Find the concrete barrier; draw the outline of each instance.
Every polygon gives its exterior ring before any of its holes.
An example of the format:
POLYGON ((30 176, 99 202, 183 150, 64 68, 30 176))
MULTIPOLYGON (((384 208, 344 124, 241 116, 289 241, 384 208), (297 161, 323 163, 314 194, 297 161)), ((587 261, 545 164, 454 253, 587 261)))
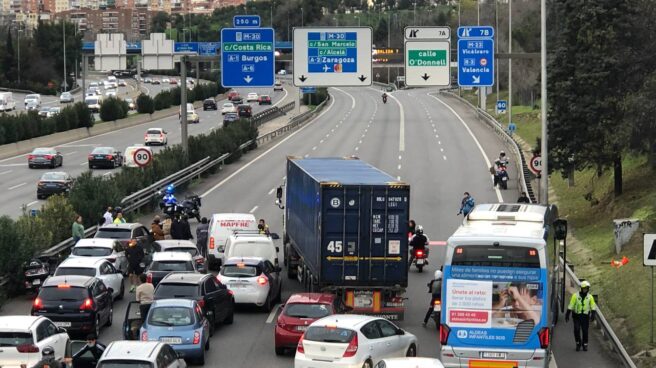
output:
MULTIPOLYGON (((0 146, 0 159, 4 159, 31 152, 34 148, 41 147, 53 147, 77 140, 91 137, 117 130, 147 123, 157 120, 177 115, 179 110, 178 105, 164 110, 157 111, 151 115, 143 114, 133 115, 126 118, 111 122, 97 122, 92 128, 80 128, 52 134, 31 139, 3 145, 0 146)), ((195 108, 202 108, 202 101, 198 101, 193 103, 195 108)), ((226 97, 220 94, 216 99, 221 100, 226 97)))

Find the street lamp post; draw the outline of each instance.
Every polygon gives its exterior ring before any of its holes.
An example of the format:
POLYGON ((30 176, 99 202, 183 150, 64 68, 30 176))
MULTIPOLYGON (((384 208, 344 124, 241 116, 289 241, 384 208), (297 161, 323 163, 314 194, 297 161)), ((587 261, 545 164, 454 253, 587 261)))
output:
POLYGON ((20 29, 20 25, 19 23, 19 28, 17 32, 17 62, 18 75, 17 77, 19 85, 20 83, 21 72, 20 63, 20 34, 22 31, 22 29, 20 29))
POLYGON ((65 22, 66 21, 62 20, 62 25, 63 45, 63 68, 64 74, 63 87, 63 91, 66 92, 67 84, 66 62, 66 41, 65 36, 66 38, 65 29, 65 22))
POLYGON ((301 27, 305 26, 304 25, 304 11, 302 7, 301 8, 301 12, 302 16, 301 21, 301 27))
POLYGON ((541 182, 540 184, 541 188, 541 196, 540 203, 545 205, 549 203, 548 192, 548 138, 547 115, 547 61, 546 20, 547 15, 546 10, 546 0, 541 0, 541 131, 542 135, 541 144, 541 157, 542 161, 541 182))
POLYGON ((415 0, 413 3, 414 8, 413 13, 413 25, 417 26, 416 25, 416 6, 417 4, 415 0))

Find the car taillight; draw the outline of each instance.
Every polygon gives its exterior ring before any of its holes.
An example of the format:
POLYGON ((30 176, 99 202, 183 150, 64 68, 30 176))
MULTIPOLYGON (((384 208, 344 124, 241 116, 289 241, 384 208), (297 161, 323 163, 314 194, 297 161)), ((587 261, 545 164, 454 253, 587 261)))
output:
POLYGON ((143 331, 141 334, 141 341, 148 341, 148 335, 147 331, 143 331))
POLYGON ((43 307, 43 303, 41 299, 38 297, 34 299, 33 305, 33 309, 41 309, 43 307))
POLYGON ((111 160, 113 159, 113 155, 106 155, 106 159, 111 160))
POLYGON ((200 307, 204 307, 205 305, 205 300, 203 299, 198 300, 197 302, 200 307))
POLYGON ((144 139, 148 139, 148 134, 147 132, 144 136, 144 139))
POLYGON ((150 273, 147 273, 147 281, 145 282, 149 283, 152 283, 153 277, 152 273, 148 272, 150 273))
POLYGON ((53 158, 55 156, 51 155, 45 155, 45 158, 49 160, 53 158))
POLYGON ((85 310, 89 311, 94 309, 94 303, 92 299, 91 298, 87 298, 80 307, 80 310, 85 310))
POLYGON ((195 345, 200 343, 200 332, 196 331, 197 332, 194 332, 193 340, 193 344, 195 345))
POLYGON ((210 249, 214 249, 215 247, 215 242, 214 237, 210 237, 209 242, 209 247, 210 249))
POLYGON ((546 327, 543 328, 538 331, 539 342, 540 341, 541 348, 546 349, 549 347, 550 341, 550 329, 546 327))
POLYGON ((93 155, 89 154, 88 156, 88 160, 91 160, 95 157, 93 155))
POLYGON ((345 351, 343 355, 343 357, 353 357, 357 353, 358 347, 358 338, 357 333, 354 333, 354 334, 345 351))
POLYGON ((433 301, 433 304, 436 306, 441 305, 441 300, 437 299, 433 301))
POLYGON ((163 139, 164 137, 163 133, 160 133, 160 139, 163 139))
POLYGON ((45 183, 41 181, 39 181, 38 180, 37 185, 40 187, 44 186, 45 183))
POLYGON ((303 353, 304 355, 304 348, 303 344, 304 338, 304 333, 299 340, 298 344, 297 345, 297 352, 299 353, 303 353))
POLYGON ((232 290, 228 290, 228 294, 232 296, 234 296, 234 292, 232 290))
POLYGON ((39 351, 39 349, 36 345, 32 344, 19 344, 21 345, 17 345, 16 348, 19 353, 38 353, 39 351))
POLYGON ((450 329, 448 325, 444 324, 440 324, 440 331, 439 329, 440 335, 440 343, 442 346, 447 345, 450 332, 450 329))
POLYGON ((28 159, 31 160, 35 158, 35 156, 30 154, 29 156, 28 154, 28 159))
POLYGON ((268 278, 264 276, 259 276, 257 279, 257 283, 261 286, 263 286, 267 284, 268 282, 268 278))

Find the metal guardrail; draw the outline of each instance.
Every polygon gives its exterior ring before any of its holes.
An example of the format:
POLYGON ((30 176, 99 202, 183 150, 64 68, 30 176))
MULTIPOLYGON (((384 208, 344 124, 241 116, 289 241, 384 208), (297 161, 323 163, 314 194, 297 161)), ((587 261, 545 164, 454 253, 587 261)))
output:
POLYGON ((537 199, 534 192, 530 181, 532 180, 531 173, 528 168, 526 162, 523 152, 517 143, 506 131, 502 124, 498 122, 495 118, 485 111, 471 104, 470 102, 454 93, 447 90, 440 90, 440 93, 446 94, 469 106, 471 109, 475 110, 479 118, 487 123, 490 127, 494 129, 497 135, 501 137, 510 147, 515 157, 515 162, 518 169, 518 181, 520 184, 521 190, 527 193, 532 203, 536 203, 537 199))
POLYGON ((293 109, 295 105, 295 100, 280 107, 273 107, 258 113, 252 116, 249 120, 250 124, 258 126, 268 121, 278 117, 284 115, 289 111, 293 109))
MULTIPOLYGON (((612 345, 612 349, 619 357, 622 363, 625 368, 637 368, 636 364, 635 364, 608 322, 600 309, 598 304, 596 314, 596 323, 602 332, 602 334, 608 338, 612 345)), ((569 265, 566 265, 564 268, 571 282, 578 288, 580 288, 581 282, 569 265)), ((563 257, 559 257, 559 261, 562 267, 564 263, 563 257)))
POLYGON ((316 106, 314 110, 309 110, 290 119, 289 123, 284 126, 277 129, 271 132, 258 136, 256 140, 258 144, 261 144, 268 141, 273 139, 280 135, 281 135, 288 131, 292 130, 301 125, 315 116, 318 112, 322 110, 331 97, 328 93, 328 97, 318 105, 316 106))

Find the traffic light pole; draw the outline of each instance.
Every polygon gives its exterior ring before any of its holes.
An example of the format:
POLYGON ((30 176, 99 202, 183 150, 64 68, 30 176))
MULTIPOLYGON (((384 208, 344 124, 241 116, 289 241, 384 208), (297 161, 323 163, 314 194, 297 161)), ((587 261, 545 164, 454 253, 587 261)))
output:
POLYGON ((181 58, 181 72, 180 95, 181 100, 180 102, 180 106, 181 142, 184 158, 185 163, 188 158, 188 136, 187 113, 187 85, 186 81, 187 77, 186 63, 187 59, 184 55, 181 58))

